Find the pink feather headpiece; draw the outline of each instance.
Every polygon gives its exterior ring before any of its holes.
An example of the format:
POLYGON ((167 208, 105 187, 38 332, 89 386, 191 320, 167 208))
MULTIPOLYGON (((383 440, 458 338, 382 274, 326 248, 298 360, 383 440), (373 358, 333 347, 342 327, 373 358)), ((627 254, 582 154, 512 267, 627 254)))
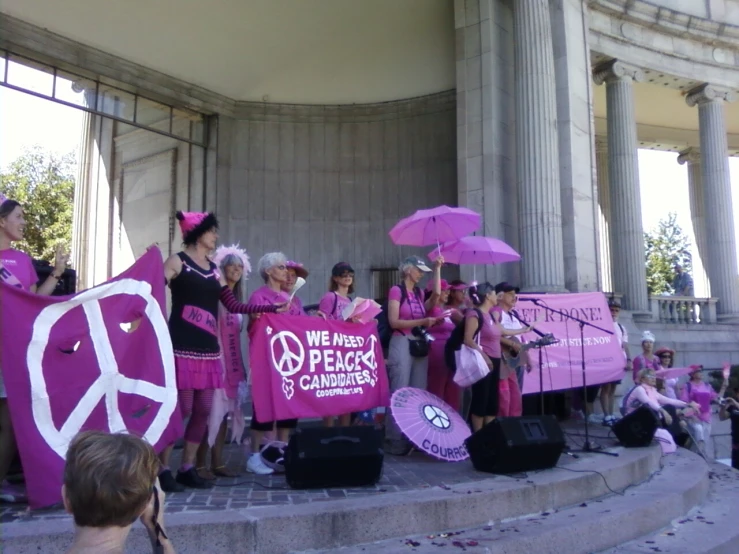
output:
POLYGON ((238 258, 241 262, 243 266, 243 274, 245 279, 251 271, 251 266, 249 261, 249 257, 246 251, 237 244, 234 245, 226 246, 225 245, 219 246, 216 250, 212 260, 214 264, 220 268, 221 262, 228 257, 232 255, 238 258))

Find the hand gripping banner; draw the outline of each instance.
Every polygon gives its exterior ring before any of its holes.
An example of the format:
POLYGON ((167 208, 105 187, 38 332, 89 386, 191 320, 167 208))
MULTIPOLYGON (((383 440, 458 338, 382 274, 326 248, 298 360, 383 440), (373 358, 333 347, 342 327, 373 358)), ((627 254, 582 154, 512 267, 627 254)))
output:
POLYGON ((324 320, 318 317, 293 316, 265 314, 257 322, 251 332, 249 349, 252 380, 252 395, 258 419, 265 422, 284 419, 332 416, 371 409, 380 406, 387 406, 389 401, 388 382, 381 346, 377 334, 375 321, 364 324, 324 320))
POLYGON ((165 317, 165 293, 161 252, 153 247, 123 274, 101 285, 69 297, 38 296, 4 284, 0 285, 2 308, 0 328, 2 338, 1 361, 11 414, 24 469, 31 508, 39 508, 59 502, 65 456, 69 442, 79 431, 92 429, 113 432, 128 432, 142 437, 159 450, 181 435, 182 423, 178 409, 173 350, 165 317))

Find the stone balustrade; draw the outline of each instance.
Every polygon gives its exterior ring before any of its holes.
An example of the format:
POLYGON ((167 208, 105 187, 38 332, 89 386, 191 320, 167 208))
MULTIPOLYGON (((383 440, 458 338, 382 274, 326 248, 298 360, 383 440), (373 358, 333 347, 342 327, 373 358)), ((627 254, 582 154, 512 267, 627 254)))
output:
POLYGON ((649 296, 650 309, 653 319, 661 323, 676 324, 710 324, 717 322, 716 309, 717 298, 703 298, 676 296, 649 296))

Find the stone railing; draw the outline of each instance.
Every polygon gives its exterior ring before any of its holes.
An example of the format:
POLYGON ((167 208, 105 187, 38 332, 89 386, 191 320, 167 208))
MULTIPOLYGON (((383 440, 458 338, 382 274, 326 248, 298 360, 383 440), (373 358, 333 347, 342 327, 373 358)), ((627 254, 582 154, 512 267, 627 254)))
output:
POLYGON ((716 322, 716 308, 717 298, 702 298, 675 296, 651 296, 649 299, 650 309, 653 319, 662 323, 685 324, 708 324, 716 322))

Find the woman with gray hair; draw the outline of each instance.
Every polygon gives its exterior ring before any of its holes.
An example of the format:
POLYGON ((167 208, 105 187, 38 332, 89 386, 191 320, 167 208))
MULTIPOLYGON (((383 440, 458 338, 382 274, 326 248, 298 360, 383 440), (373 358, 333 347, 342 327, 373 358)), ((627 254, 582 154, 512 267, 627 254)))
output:
MULTIPOLYGON (((424 294, 418 285, 425 273, 433 272, 419 256, 410 256, 403 261, 399 268, 403 281, 398 285, 391 287, 388 296, 388 321, 393 333, 389 344, 387 366, 391 393, 408 386, 425 390, 427 385, 429 343, 427 329, 436 324, 439 318, 428 316, 428 312, 436 305, 441 291, 441 268, 445 260, 440 256, 435 260, 432 293, 424 303, 424 294)), ((388 454, 403 455, 408 452, 410 446, 404 437, 392 416, 387 425, 388 454)))
MULTIPOLYGON (((258 271, 265 284, 250 295, 249 304, 267 302, 271 304, 281 304, 287 301, 286 293, 282 290, 288 278, 287 257, 281 252, 272 252, 264 255, 258 262, 258 271)), ((260 422, 257 418, 254 410, 250 426, 251 454, 246 465, 247 472, 258 474, 270 474, 274 471, 264 463, 260 455, 260 447, 265 433, 271 431, 275 426, 275 422, 260 422)), ((277 440, 284 442, 288 442, 290 431, 297 426, 297 419, 276 421, 277 440)), ((290 315, 305 315, 294 303, 290 303, 288 311, 282 313, 290 315)), ((247 329, 248 333, 252 333, 257 316, 250 319, 247 329)), ((252 360, 256 356, 250 356, 252 360)))

